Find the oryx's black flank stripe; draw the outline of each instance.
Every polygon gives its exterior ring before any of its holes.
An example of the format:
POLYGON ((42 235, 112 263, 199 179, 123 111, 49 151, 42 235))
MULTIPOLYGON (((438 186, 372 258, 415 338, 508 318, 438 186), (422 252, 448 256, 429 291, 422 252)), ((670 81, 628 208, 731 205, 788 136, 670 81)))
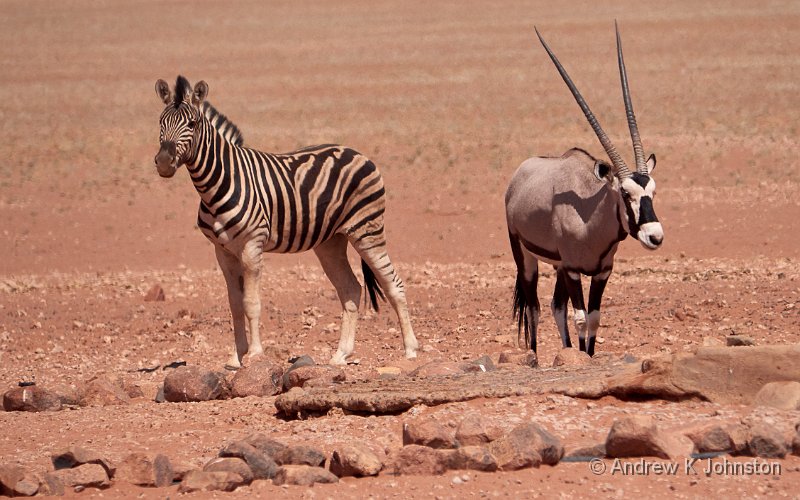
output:
MULTIPOLYGON (((271 154, 240 146, 241 138, 238 128, 208 104, 203 110, 203 118, 197 124, 193 163, 187 167, 201 198, 197 225, 209 239, 226 246, 241 238, 261 238, 265 251, 285 253, 305 251, 315 247, 338 232, 352 232, 382 215, 384 211, 384 190, 382 178, 374 164, 354 150, 336 145, 325 145, 309 147, 287 154, 271 154)), ((197 116, 189 103, 182 99, 177 108, 168 107, 162 116, 162 126, 170 136, 185 128, 197 116)), ((191 92, 179 79, 176 92, 191 92)), ((382 228, 367 234, 381 234, 382 228)))

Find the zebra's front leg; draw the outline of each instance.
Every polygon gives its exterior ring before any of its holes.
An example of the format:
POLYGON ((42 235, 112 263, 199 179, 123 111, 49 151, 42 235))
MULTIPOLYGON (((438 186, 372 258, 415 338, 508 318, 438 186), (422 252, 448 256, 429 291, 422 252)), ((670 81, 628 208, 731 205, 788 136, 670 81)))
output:
POLYGON ((241 262, 238 258, 219 246, 215 246, 216 256, 226 282, 227 290, 232 318, 235 342, 232 354, 225 365, 225 369, 235 370, 241 367, 242 357, 246 354, 248 346, 245 325, 245 316, 243 300, 243 274, 241 262))
POLYGON ((589 295, 588 316, 588 337, 587 352, 590 356, 594 355, 597 331, 599 330, 601 317, 601 303, 604 290, 611 272, 610 269, 592 277, 589 295))
POLYGON ((241 259, 243 274, 243 297, 244 313, 248 323, 250 335, 246 358, 250 359, 263 355, 263 349, 260 337, 260 316, 261 312, 260 289, 260 282, 263 247, 259 241, 250 241, 245 246, 242 252, 241 259))
POLYGON ((580 273, 573 271, 563 270, 567 290, 573 307, 574 315, 573 319, 579 338, 579 350, 587 352, 586 337, 587 332, 586 311, 580 273))
POLYGON ((326 275, 335 288, 342 306, 342 318, 340 338, 337 350, 328 363, 335 365, 345 365, 348 357, 354 352, 355 338, 358 315, 358 307, 361 297, 361 286, 354 274, 347 257, 347 240, 344 235, 338 234, 314 249, 326 275))

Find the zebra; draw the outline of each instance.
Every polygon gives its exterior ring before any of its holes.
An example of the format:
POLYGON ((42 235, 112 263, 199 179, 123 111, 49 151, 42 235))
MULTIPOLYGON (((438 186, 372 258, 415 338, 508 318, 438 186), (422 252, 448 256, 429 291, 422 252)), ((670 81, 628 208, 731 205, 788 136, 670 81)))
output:
POLYGON ((551 307, 564 347, 571 347, 567 318, 567 299, 573 303, 575 325, 578 331, 579 349, 592 356, 600 323, 600 309, 603 292, 612 271, 614 256, 619 243, 629 235, 634 236, 647 250, 655 250, 663 244, 664 232, 653 208, 656 186, 651 174, 656 164, 655 154, 646 160, 631 102, 619 33, 615 23, 618 62, 624 103, 634 150, 636 172, 631 172, 566 72, 537 30, 537 36, 579 105, 611 160, 612 164, 596 159, 582 149, 572 148, 558 158, 534 157, 523 162, 513 176, 506 192, 506 214, 510 241, 517 272, 514 300, 514 314, 518 321, 518 336, 524 335, 526 345, 535 352, 540 307, 537 294, 538 260, 548 263, 556 268, 556 283, 551 307), (591 276, 587 318, 580 274, 591 276))
POLYGON ((406 358, 415 358, 419 343, 414 334, 406 301, 404 284, 396 272, 387 252, 384 223, 385 193, 383 180, 374 163, 353 149, 337 145, 318 145, 283 154, 272 154, 245 147, 240 130, 206 100, 209 86, 202 80, 192 87, 186 78, 178 75, 173 93, 163 79, 156 82, 156 92, 165 107, 160 116, 160 147, 155 157, 155 167, 161 177, 170 178, 184 164, 200 197, 197 226, 214 245, 216 257, 225 279, 233 322, 234 348, 226 368, 239 369, 246 357, 251 359, 263 353, 260 335, 260 279, 263 252, 292 253, 314 250, 326 275, 335 288, 342 307, 341 332, 338 347, 330 360, 331 364, 345 364, 354 350, 356 326, 362 289, 347 259, 348 242, 358 253, 370 304, 377 312, 379 299, 388 299, 399 320, 406 358))

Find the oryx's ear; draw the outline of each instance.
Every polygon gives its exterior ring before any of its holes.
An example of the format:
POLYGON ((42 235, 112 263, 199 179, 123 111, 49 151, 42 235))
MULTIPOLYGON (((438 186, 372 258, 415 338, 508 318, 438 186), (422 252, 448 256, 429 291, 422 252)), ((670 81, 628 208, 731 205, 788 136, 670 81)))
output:
POLYGON ((594 168, 594 173, 597 178, 602 181, 609 182, 613 181, 609 175, 611 171, 611 166, 601 161, 596 161, 594 168))
POLYGON ((172 97, 170 89, 168 84, 164 80, 158 79, 155 85, 155 89, 157 94, 162 101, 167 105, 172 102, 172 97))
POLYGON ((654 154, 651 154, 648 159, 646 163, 647 169, 648 174, 649 174, 655 169, 656 165, 656 158, 654 154))
POLYGON ((208 85, 203 81, 199 81, 195 86, 192 95, 192 105, 198 106, 205 100, 208 94, 208 85))

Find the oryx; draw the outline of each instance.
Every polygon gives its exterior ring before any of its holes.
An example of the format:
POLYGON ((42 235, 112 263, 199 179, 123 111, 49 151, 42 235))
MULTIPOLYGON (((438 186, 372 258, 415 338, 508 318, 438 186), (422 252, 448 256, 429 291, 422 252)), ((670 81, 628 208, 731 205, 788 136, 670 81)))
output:
POLYGON ((600 323, 600 309, 603 292, 612 270, 614 257, 618 244, 630 233, 647 249, 655 250, 663 243, 663 230, 652 207, 656 186, 651 174, 657 163, 654 154, 646 160, 631 102, 619 33, 615 23, 618 62, 623 96, 634 152, 636 171, 631 172, 559 61, 536 29, 536 34, 579 105, 610 159, 612 164, 594 158, 584 150, 573 148, 559 157, 534 157, 523 162, 512 177, 505 196, 507 221, 512 252, 517 266, 517 274, 514 298, 514 314, 518 319, 519 336, 524 332, 526 346, 535 351, 540 307, 537 294, 538 260, 554 265, 557 276, 551 308, 565 348, 571 346, 567 322, 567 297, 572 302, 580 349, 593 356, 596 336, 600 323), (587 317, 581 282, 581 274, 592 276, 587 317))

